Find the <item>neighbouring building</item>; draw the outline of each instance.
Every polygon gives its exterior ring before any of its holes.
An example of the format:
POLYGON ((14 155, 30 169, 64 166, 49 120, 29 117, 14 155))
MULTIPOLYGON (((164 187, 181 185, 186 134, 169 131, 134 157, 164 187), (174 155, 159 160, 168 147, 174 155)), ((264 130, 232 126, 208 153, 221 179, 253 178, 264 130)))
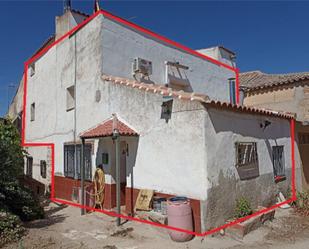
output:
POLYGON ((267 74, 260 71, 253 71, 251 72, 245 72, 240 74, 240 83, 244 90, 245 93, 244 104, 250 106, 266 108, 278 111, 282 111, 291 112, 296 114, 296 131, 297 151, 299 152, 301 160, 302 178, 300 179, 298 184, 302 186, 304 190, 309 190, 309 72, 282 74, 267 74))
MULTIPOLYGON (((116 126, 120 134, 121 200, 127 213, 132 216, 138 190, 143 189, 153 189, 158 196, 171 196, 180 195, 190 198, 193 212, 195 231, 201 232, 221 224, 233 215, 236 200, 242 196, 247 197, 255 208, 259 205, 268 206, 274 204, 279 191, 287 193, 291 180, 291 150, 290 121, 294 118, 291 114, 247 107, 235 104, 235 71, 231 70, 235 65, 235 53, 221 47, 199 51, 226 64, 226 67, 163 41, 122 20, 104 12, 49 49, 28 67, 25 141, 29 143, 55 143, 55 197, 72 201, 73 191, 80 186, 81 139, 85 139, 86 180, 90 183, 97 165, 102 165, 106 174, 104 208, 112 209, 116 206, 115 181, 115 148, 112 135, 116 126)), ((50 181, 50 165, 51 153, 48 148, 28 147, 29 156, 24 172, 48 185, 50 181)), ((39 51, 74 27, 89 16, 73 10, 67 10, 62 16, 56 18, 56 32, 39 51)), ((22 81, 8 114, 15 119, 21 116, 22 81)))

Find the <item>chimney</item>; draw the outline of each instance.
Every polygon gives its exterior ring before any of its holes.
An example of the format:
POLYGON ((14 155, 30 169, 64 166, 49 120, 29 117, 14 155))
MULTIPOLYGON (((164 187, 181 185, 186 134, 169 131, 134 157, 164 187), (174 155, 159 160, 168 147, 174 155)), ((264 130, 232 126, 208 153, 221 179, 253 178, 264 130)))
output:
POLYGON ((88 15, 82 13, 71 8, 71 1, 69 0, 65 0, 64 5, 64 11, 63 15, 60 16, 56 16, 55 20, 56 32, 55 30, 56 38, 57 39, 64 35, 65 34, 77 25, 85 20, 88 16, 88 15))
POLYGON ((222 46, 217 46, 209 48, 196 50, 198 52, 205 55, 217 60, 221 62, 231 66, 235 68, 236 66, 236 54, 232 51, 222 46))

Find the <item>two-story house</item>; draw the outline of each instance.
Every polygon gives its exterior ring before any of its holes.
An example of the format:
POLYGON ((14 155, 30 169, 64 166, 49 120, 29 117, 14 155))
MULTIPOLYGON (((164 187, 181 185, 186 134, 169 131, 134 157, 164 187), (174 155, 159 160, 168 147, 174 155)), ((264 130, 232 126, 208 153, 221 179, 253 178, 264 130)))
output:
POLYGON ((291 183, 292 167, 291 151, 292 147, 290 127, 294 117, 290 114, 236 105, 238 90, 235 83, 237 71, 235 67, 234 53, 222 47, 195 51, 102 10, 91 17, 73 10, 68 10, 61 16, 56 18, 55 35, 48 40, 39 51, 45 51, 39 56, 34 56, 27 70, 26 88, 23 80, 10 108, 10 115, 16 117, 22 110, 26 111, 24 133, 26 143, 53 143, 55 150, 55 175, 51 176, 50 170, 51 152, 47 147, 28 146, 29 155, 24 172, 47 184, 54 180, 56 198, 72 201, 75 189, 80 187, 81 169, 81 141, 85 139, 85 179, 91 182, 96 167, 102 164, 105 174, 105 196, 103 205, 106 210, 116 206, 116 160, 120 160, 121 202, 128 214, 132 214, 139 189, 152 189, 157 195, 168 196, 182 195, 190 199, 193 212, 195 232, 200 232, 222 224, 233 215, 236 200, 242 196, 248 198, 254 207, 261 205, 268 206, 273 204, 279 191, 286 192, 291 183), (116 151, 113 136, 116 129, 120 139, 120 153, 116 151), (65 34, 82 21, 83 25, 63 38, 65 34), (26 106, 22 106, 20 99, 26 91, 26 106), (45 50, 47 44, 54 44, 45 50))

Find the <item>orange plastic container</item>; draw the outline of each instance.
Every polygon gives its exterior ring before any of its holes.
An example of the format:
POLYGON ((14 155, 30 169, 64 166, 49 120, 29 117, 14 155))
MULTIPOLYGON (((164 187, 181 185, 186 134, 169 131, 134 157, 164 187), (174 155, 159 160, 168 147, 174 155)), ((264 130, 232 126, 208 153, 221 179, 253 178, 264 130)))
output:
MULTIPOLYGON (((186 197, 174 197, 169 199, 167 203, 167 207, 168 225, 174 227, 184 229, 189 231, 193 231, 193 227, 192 212, 190 202, 186 197)), ((169 230, 169 234, 172 240, 179 242, 184 242, 192 239, 193 235, 184 232, 180 232, 172 230, 169 230)))

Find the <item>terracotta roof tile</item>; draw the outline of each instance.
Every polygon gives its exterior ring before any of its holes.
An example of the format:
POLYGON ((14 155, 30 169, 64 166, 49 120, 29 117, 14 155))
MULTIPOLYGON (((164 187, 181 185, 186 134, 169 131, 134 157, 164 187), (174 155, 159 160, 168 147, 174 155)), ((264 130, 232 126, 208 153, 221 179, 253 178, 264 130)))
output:
POLYGON ((142 83, 134 80, 117 77, 106 75, 102 75, 103 80, 113 82, 113 83, 129 87, 135 88, 140 90, 147 91, 154 93, 160 94, 164 96, 171 96, 176 98, 185 100, 190 101, 197 101, 213 107, 234 111, 250 113, 264 115, 275 116, 277 117, 291 119, 295 117, 295 114, 291 113, 281 112, 271 110, 263 108, 256 108, 242 105, 238 105, 232 104, 226 102, 211 100, 207 95, 198 93, 194 93, 172 90, 174 89, 166 87, 163 85, 142 83))
POLYGON ((113 131, 114 129, 118 129, 119 133, 119 135, 126 136, 137 136, 138 134, 137 132, 121 121, 116 117, 115 118, 111 117, 110 119, 106 120, 92 128, 86 131, 81 133, 80 136, 82 138, 96 138, 101 137, 112 136, 113 135, 113 131))
POLYGON ((250 91, 271 87, 279 86, 287 84, 295 83, 306 80, 309 80, 309 72, 290 73, 288 74, 267 74, 260 71, 253 71, 249 72, 241 73, 239 77, 240 83, 240 85, 246 87, 248 91, 250 91))

